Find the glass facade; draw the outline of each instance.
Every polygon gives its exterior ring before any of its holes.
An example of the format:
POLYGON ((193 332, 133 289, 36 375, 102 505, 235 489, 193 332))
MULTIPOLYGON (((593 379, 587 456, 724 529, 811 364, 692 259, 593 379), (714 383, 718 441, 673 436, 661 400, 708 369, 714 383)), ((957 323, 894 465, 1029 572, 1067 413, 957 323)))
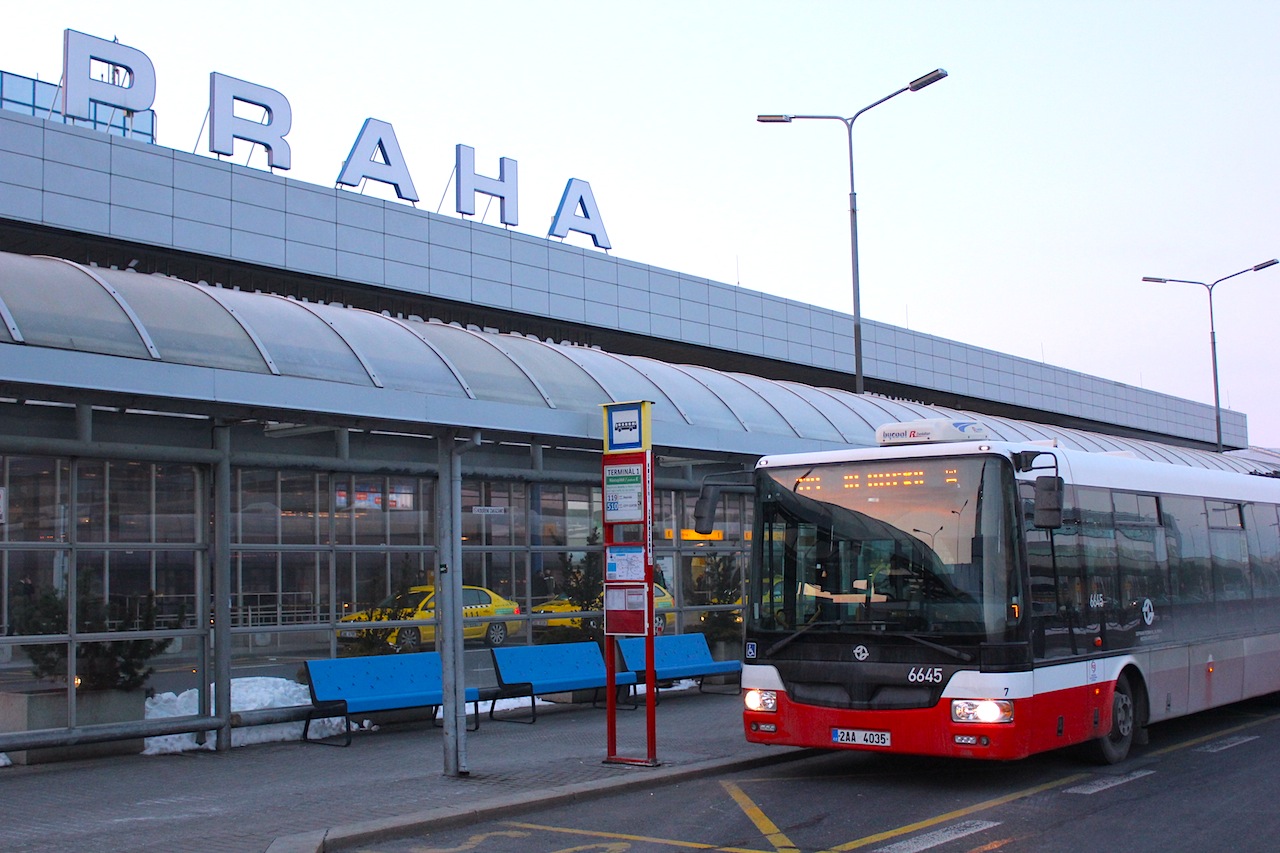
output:
MULTIPOLYGON (((174 675, 206 670, 208 541, 207 478, 198 466, 29 456, 0 456, 0 632, 8 642, 0 646, 0 686, 4 692, 63 691, 75 698, 68 706, 78 710, 87 691, 138 691, 199 681, 174 675)), ((133 705, 134 720, 143 718, 141 699, 133 705)))
MULTIPOLYGON (((212 471, 201 465, 11 455, 0 457, 0 659, 0 684, 6 689, 49 688, 67 690, 73 676, 105 687, 128 674, 100 672, 126 641, 137 644, 139 684, 160 692, 180 692, 209 684, 213 591, 210 569, 213 537, 212 471)), ((374 645, 340 643, 346 617, 394 622, 397 615, 373 610, 390 597, 433 584, 438 561, 436 537, 436 479, 431 476, 392 476, 261 468, 233 468, 230 524, 232 673, 295 677, 303 659, 381 651, 389 632, 374 633, 374 645)), ((530 628, 534 608, 561 593, 571 572, 602 564, 602 495, 599 485, 465 478, 462 485, 463 581, 519 606, 501 642, 550 641, 530 628)), ((658 490, 655 496, 655 570, 673 608, 663 631, 710 631, 723 640, 740 634, 741 582, 751 527, 749 498, 743 494, 723 493, 713 535, 692 531, 694 492, 658 490)), ((488 613, 468 608, 464 615, 468 637, 495 639, 484 631, 488 613)), ((423 638, 434 636, 430 621, 419 629, 423 638)))

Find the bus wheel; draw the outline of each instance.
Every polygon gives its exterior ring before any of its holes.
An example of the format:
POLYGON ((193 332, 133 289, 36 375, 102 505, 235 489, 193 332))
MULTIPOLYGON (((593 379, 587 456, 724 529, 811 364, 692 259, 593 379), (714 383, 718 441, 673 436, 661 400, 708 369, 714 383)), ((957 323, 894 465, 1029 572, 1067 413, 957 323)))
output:
POLYGON ((1134 740, 1137 716, 1132 688, 1126 675, 1122 674, 1117 679, 1113 696, 1112 719, 1112 727, 1108 734, 1092 742, 1093 758, 1101 764, 1117 764, 1127 757, 1134 740))

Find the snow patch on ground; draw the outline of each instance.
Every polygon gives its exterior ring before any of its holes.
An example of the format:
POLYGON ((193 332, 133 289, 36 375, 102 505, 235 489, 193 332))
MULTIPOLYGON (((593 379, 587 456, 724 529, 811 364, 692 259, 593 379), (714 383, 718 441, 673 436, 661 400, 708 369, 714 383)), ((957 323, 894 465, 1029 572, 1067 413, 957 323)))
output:
MULTIPOLYGON (((262 677, 234 678, 231 682, 231 712, 239 712, 311 704, 308 687, 285 678, 262 677)), ((231 747, 247 745, 301 739, 303 723, 299 721, 233 729, 231 747)), ((146 719, 153 719, 198 715, 198 690, 192 689, 179 694, 169 693, 158 694, 146 700, 146 719)), ((146 738, 143 754, 152 755, 216 749, 217 732, 208 732, 203 744, 198 743, 195 732, 146 738)), ((310 737, 319 738, 343 733, 343 719, 335 717, 311 721, 310 737)))

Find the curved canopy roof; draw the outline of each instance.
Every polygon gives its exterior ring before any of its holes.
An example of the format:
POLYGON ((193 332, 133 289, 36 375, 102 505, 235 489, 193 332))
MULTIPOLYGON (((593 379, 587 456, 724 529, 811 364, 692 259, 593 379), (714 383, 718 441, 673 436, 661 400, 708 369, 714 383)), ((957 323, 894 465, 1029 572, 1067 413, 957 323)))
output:
MULTIPOLYGON (((124 358, 270 377, 317 380, 367 392, 415 394, 432 401, 426 421, 448 425, 468 423, 450 419, 471 404, 501 404, 529 412, 567 412, 592 418, 575 422, 599 424, 600 404, 641 399, 653 401, 655 435, 667 428, 686 437, 684 446, 719 450, 730 435, 734 451, 750 447, 756 452, 874 445, 876 428, 884 423, 942 417, 981 419, 994 436, 1008 440, 1057 439, 1062 446, 1097 452, 1128 452, 1142 458, 1194 466, 1247 471, 1259 468, 1257 461, 1093 433, 959 411, 689 365, 679 365, 510 334, 495 334, 434 321, 397 318, 368 311, 187 282, 164 276, 88 267, 60 259, 0 253, 0 343, 124 358)), ((200 394, 175 386, 166 397, 198 399, 200 394)))

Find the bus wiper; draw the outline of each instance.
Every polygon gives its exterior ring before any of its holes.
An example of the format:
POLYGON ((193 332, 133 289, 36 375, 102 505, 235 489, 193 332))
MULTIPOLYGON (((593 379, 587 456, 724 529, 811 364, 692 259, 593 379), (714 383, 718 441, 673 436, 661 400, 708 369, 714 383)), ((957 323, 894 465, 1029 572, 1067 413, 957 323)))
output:
POLYGON ((764 651, 764 657, 770 657, 788 645, 798 637, 816 627, 836 625, 841 623, 838 621, 829 621, 817 621, 809 622, 785 637, 776 642, 764 651))
POLYGON ((973 656, 967 653, 930 641, 911 633, 902 633, 895 635, 904 637, 932 649, 939 651, 963 662, 972 662, 973 656))

